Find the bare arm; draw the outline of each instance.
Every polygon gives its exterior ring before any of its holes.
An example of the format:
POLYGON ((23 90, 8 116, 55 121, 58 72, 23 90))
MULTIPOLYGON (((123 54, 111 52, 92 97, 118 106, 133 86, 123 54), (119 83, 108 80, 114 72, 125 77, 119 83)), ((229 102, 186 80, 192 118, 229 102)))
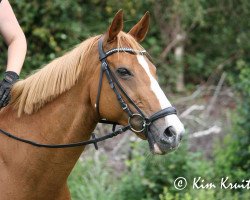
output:
POLYGON ((7 71, 13 71, 17 73, 19 75, 24 61, 27 49, 27 45, 25 36, 20 26, 10 5, 8 0, 3 0, 0 4, 0 32, 8 46, 8 54, 7 67, 7 71))

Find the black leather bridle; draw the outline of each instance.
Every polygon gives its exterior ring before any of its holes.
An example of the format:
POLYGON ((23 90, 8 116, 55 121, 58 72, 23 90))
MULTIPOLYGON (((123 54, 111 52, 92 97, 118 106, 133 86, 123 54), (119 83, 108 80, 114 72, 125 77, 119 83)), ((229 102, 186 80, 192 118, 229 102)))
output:
POLYGON ((143 133, 147 137, 149 127, 150 127, 151 123, 155 121, 160 118, 173 114, 177 114, 175 107, 169 107, 161 110, 155 113, 151 116, 147 117, 144 113, 135 103, 129 96, 123 88, 118 80, 111 70, 109 66, 106 58, 111 55, 118 52, 123 53, 128 53, 136 55, 145 55, 147 51, 143 50, 136 50, 129 48, 115 48, 108 51, 104 53, 103 46, 103 38, 101 37, 98 42, 99 60, 101 61, 101 65, 99 83, 97 96, 96 101, 96 110, 100 117, 99 104, 101 93, 104 72, 111 88, 114 92, 122 108, 128 115, 128 125, 122 127, 115 131, 115 127, 118 123, 103 119, 99 121, 100 123, 113 124, 113 132, 101 137, 96 138, 94 133, 92 133, 92 139, 85 141, 75 143, 63 144, 43 144, 21 138, 16 136, 1 129, 0 128, 0 133, 5 135, 16 140, 38 147, 53 148, 68 148, 73 147, 84 146, 90 144, 94 144, 95 148, 98 149, 97 143, 125 132, 130 129, 134 132, 139 133, 143 133), (138 112, 133 113, 126 102, 124 100, 121 93, 135 109, 138 112), (136 119, 141 124, 140 128, 135 127, 131 122, 136 119))
MULTIPOLYGON (((107 57, 113 54, 118 52, 123 53, 128 53, 136 55, 145 55, 147 52, 144 50, 136 50, 129 48, 115 48, 110 50, 106 52, 104 52, 103 47, 103 40, 101 37, 98 42, 99 59, 101 62, 101 66, 98 91, 96 102, 96 109, 99 115, 99 103, 102 85, 103 80, 102 82, 103 73, 105 73, 110 86, 116 95, 117 99, 119 102, 122 108, 128 115, 128 124, 130 128, 133 132, 140 133, 144 133, 146 137, 147 135, 148 129, 151 123, 156 120, 165 116, 173 114, 177 114, 176 109, 173 107, 169 107, 159 111, 149 117, 147 117, 144 113, 136 104, 130 97, 124 89, 116 77, 111 70, 109 66, 107 61, 107 57), (128 101, 135 109, 138 112, 134 113, 132 112, 128 105, 124 100, 122 96, 119 91, 121 91, 121 92, 128 101), (133 126, 131 122, 134 118, 135 119, 136 117, 138 121, 141 121, 141 128, 137 128, 133 126)), ((102 120, 99 122, 104 123, 113 124, 115 125, 116 123, 108 121, 109 120, 102 120)))

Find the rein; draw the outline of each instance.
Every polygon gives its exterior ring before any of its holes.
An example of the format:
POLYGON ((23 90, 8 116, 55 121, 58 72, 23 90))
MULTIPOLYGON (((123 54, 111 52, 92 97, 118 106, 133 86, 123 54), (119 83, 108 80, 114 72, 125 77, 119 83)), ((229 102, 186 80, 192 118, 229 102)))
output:
POLYGON ((104 140, 108 139, 123 133, 128 130, 129 130, 130 127, 129 126, 125 126, 125 127, 120 128, 117 130, 104 136, 97 138, 95 136, 93 132, 92 137, 92 139, 85 141, 73 143, 63 144, 43 144, 39 143, 29 140, 24 139, 16 136, 1 129, 0 128, 0 133, 1 133, 9 137, 18 141, 32 145, 37 147, 52 148, 69 148, 83 146, 91 144, 95 144, 94 145, 97 151, 98 149, 97 143, 104 140))
POLYGON ((124 52, 136 55, 145 55, 147 51, 143 50, 141 51, 128 48, 115 48, 108 51, 104 53, 103 46, 103 38, 100 38, 98 42, 99 59, 101 63, 98 91, 96 99, 96 110, 100 117, 99 104, 101 93, 103 79, 104 73, 108 80, 110 87, 114 92, 122 108, 128 115, 128 125, 125 126, 116 130, 114 129, 118 123, 103 119, 100 120, 99 123, 112 124, 113 126, 112 132, 104 136, 96 138, 95 134, 92 132, 92 139, 85 141, 78 142, 74 143, 62 144, 44 144, 29 140, 18 137, 1 129, 0 128, 0 133, 1 133, 15 140, 32 145, 36 147, 51 148, 69 148, 83 146, 91 144, 94 144, 96 150, 98 150, 98 146, 97 143, 113 137, 123 133, 128 130, 132 130, 134 132, 139 133, 143 133, 147 137, 149 128, 152 122, 156 121, 157 119, 162 118, 168 115, 177 114, 177 110, 173 107, 169 107, 161 110, 153 114, 152 116, 148 117, 142 111, 129 96, 111 70, 106 59, 109 56, 115 53, 120 52, 124 52), (128 101, 135 109, 138 113, 133 113, 130 109, 128 105, 124 100, 120 92, 123 94, 128 101), (134 127, 131 122, 136 118, 140 120, 141 124, 141 128, 134 127))

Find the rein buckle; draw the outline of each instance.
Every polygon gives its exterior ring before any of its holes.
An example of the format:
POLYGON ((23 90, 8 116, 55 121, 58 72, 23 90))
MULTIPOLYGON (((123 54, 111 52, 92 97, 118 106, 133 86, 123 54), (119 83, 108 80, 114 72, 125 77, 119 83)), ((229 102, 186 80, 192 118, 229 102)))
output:
POLYGON ((144 117, 140 114, 139 113, 135 113, 131 115, 128 119, 128 125, 129 125, 131 130, 136 133, 140 133, 144 132, 147 126, 147 122, 144 117), (142 121, 140 122, 142 127, 143 128, 139 129, 135 127, 134 128, 133 122, 132 120, 136 118, 138 118, 138 120, 142 121))

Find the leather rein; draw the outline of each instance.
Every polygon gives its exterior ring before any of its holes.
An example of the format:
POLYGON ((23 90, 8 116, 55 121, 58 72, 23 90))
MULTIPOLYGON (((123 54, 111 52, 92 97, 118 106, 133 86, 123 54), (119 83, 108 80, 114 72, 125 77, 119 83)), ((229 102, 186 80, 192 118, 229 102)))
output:
POLYGON ((99 104, 101 93, 103 78, 104 74, 105 74, 109 83, 110 87, 114 92, 122 108, 128 115, 128 125, 122 127, 116 130, 115 129, 116 125, 120 125, 118 123, 110 121, 105 119, 101 119, 98 123, 112 124, 113 126, 112 132, 104 136, 96 138, 95 134, 92 132, 92 139, 85 141, 78 142, 74 143, 62 144, 44 144, 29 140, 18 137, 10 133, 0 129, 0 133, 18 141, 32 145, 36 147, 51 148, 69 148, 83 146, 91 144, 94 144, 96 151, 98 147, 97 143, 104 140, 108 139, 123 133, 129 130, 138 133, 143 133, 147 138, 148 131, 150 124, 160 118, 162 118, 168 115, 177 114, 177 110, 173 107, 169 107, 161 110, 148 117, 142 111, 129 96, 111 70, 106 59, 109 56, 113 54, 118 52, 123 53, 128 53, 136 55, 145 55, 147 51, 143 50, 136 50, 129 48, 115 48, 108 51, 104 53, 103 46, 103 38, 101 37, 98 42, 99 59, 101 63, 98 91, 95 105, 97 112, 100 116, 99 108, 99 104), (121 93, 135 109, 138 113, 133 113, 126 102, 124 100, 121 93), (136 119, 140 121, 141 127, 134 127, 131 122, 136 119))

